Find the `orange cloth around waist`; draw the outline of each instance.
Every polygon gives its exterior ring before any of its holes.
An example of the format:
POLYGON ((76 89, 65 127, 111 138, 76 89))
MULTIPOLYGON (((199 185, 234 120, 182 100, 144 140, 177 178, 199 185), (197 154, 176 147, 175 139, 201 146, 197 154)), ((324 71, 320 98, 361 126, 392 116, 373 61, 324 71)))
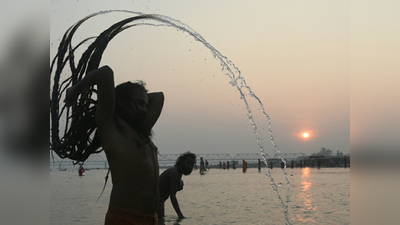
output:
POLYGON ((106 225, 157 225, 158 223, 158 218, 157 214, 153 215, 145 215, 133 213, 122 210, 115 207, 110 206, 106 215, 105 224, 106 225))

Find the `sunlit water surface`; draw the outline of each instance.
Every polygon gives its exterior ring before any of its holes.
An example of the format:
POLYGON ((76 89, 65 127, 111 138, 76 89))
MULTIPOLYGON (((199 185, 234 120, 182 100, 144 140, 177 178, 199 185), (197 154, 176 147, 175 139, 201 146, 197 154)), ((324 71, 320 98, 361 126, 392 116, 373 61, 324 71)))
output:
MULTIPOLYGON (((169 199, 165 205, 165 221, 159 224, 193 225, 198 224, 285 224, 283 209, 276 195, 271 188, 269 179, 265 176, 266 172, 265 168, 259 173, 256 168, 249 168, 245 174, 241 169, 229 170, 212 169, 205 175, 200 175, 197 169, 191 175, 182 177, 185 185, 183 190, 176 195, 185 219, 179 221, 169 199)), ((350 224, 350 169, 340 168, 314 168, 292 169, 288 168, 287 171, 291 184, 289 189, 291 202, 289 206, 289 219, 292 224, 350 224)), ((104 192, 97 204, 95 204, 103 188, 107 170, 87 170, 82 178, 78 176, 77 167, 72 167, 65 171, 50 171, 51 196, 50 221, 52 225, 96 225, 103 224, 107 209, 111 186, 110 179, 104 192)), ((279 188, 280 193, 286 194, 287 188, 284 181, 282 169, 274 168, 270 171, 277 184, 284 183, 279 188)))

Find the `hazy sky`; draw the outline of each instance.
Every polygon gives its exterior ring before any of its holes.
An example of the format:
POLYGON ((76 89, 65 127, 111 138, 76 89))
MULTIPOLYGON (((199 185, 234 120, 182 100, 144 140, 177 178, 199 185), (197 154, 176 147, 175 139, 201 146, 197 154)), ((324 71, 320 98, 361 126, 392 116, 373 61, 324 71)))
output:
MULTIPOLYGON (((77 1, 55 0, 50 2, 50 59, 54 57, 61 37, 68 28, 81 18, 95 12, 116 9, 169 16, 186 24, 201 35, 206 41, 238 67, 247 83, 262 102, 271 119, 273 136, 280 151, 285 153, 300 152, 310 154, 324 147, 335 151, 350 152, 350 109, 349 44, 350 6, 348 1, 248 1, 236 0, 214 1, 127 1, 81 0, 77 1), (300 136, 304 132, 309 132, 310 137, 305 139, 300 136)), ((150 91, 163 91, 166 97, 163 112, 154 129, 154 140, 161 154, 181 153, 188 150, 197 153, 228 153, 233 156, 237 153, 256 153, 260 151, 247 116, 245 105, 236 89, 229 84, 230 79, 221 70, 220 63, 205 46, 186 33, 170 27, 137 26, 124 31, 112 40, 103 56, 102 65, 107 64, 113 68, 118 83, 140 79, 146 82, 150 91)), ((79 29, 73 42, 77 43, 84 38, 97 35, 112 24, 135 15, 116 12, 92 18, 79 29)), ((274 155, 274 149, 269 141, 268 122, 263 116, 255 100, 248 97, 267 154, 274 155)))

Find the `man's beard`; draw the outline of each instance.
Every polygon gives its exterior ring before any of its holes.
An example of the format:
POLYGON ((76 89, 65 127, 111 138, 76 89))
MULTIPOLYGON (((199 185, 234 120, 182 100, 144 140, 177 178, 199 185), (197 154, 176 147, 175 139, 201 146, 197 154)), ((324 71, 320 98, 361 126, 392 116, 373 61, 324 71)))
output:
POLYGON ((117 110, 117 115, 123 119, 124 121, 128 123, 131 128, 135 130, 135 132, 147 141, 149 140, 152 135, 151 131, 148 127, 145 120, 146 116, 146 114, 144 113, 139 113, 132 117, 124 110, 123 109, 118 111, 117 110))
POLYGON ((183 174, 187 176, 188 175, 190 175, 193 169, 194 168, 188 167, 190 168, 185 168, 183 172, 183 174))
POLYGON ((145 138, 150 138, 151 136, 151 131, 148 127, 145 120, 146 116, 146 114, 142 113, 140 114, 138 114, 133 117, 129 124, 134 130, 145 138))
POLYGON ((185 165, 180 165, 178 168, 179 172, 180 172, 186 176, 191 174, 191 173, 193 169, 192 167, 184 166, 185 165))

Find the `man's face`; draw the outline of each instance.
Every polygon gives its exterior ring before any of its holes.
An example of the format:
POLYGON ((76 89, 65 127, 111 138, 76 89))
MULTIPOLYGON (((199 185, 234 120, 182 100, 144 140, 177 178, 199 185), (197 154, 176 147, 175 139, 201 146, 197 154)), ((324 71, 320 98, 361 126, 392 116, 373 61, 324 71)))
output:
POLYGON ((184 175, 190 175, 193 169, 195 162, 193 159, 189 158, 187 158, 184 162, 182 166, 182 171, 184 175))
POLYGON ((134 129, 145 137, 149 137, 151 133, 146 123, 147 110, 148 102, 148 96, 146 92, 146 91, 139 89, 135 89, 132 94, 129 98, 129 100, 124 102, 124 106, 125 110, 128 114, 127 115, 129 122, 134 129))
POLYGON ((133 115, 131 116, 135 116, 138 114, 146 115, 148 111, 147 109, 148 103, 148 96, 146 92, 142 90, 136 88, 130 98, 130 103, 129 107, 132 109, 133 115))

